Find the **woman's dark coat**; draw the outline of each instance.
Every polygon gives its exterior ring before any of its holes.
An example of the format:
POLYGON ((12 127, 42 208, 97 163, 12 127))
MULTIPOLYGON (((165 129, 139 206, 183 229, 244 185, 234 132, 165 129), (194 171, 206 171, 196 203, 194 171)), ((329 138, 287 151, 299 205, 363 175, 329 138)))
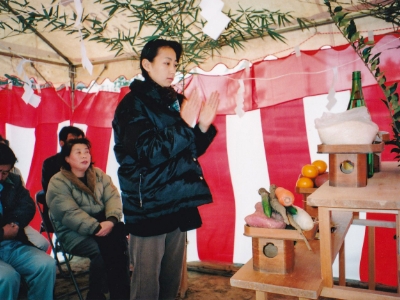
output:
MULTIPOLYGON (((143 81, 135 80, 130 87, 131 91, 125 96, 117 107, 112 125, 114 130, 115 144, 114 149, 117 161, 120 165, 118 172, 125 220, 128 230, 136 225, 155 224, 155 220, 165 219, 171 221, 171 216, 179 218, 185 217, 178 212, 191 211, 197 211, 198 206, 212 202, 211 194, 202 172, 198 157, 204 153, 216 135, 216 129, 212 124, 206 133, 202 133, 198 127, 191 128, 182 119, 179 112, 171 106, 178 98, 180 105, 183 99, 182 95, 177 94, 170 88, 162 88, 151 80, 143 81)), ((134 233, 138 235, 150 235, 135 227, 134 233)))

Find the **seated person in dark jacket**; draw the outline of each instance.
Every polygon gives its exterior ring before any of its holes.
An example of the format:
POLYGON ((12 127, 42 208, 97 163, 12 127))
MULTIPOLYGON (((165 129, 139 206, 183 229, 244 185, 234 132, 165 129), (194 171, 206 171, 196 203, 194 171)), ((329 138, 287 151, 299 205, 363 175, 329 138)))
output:
MULTIPOLYGON (((59 172, 62 164, 61 152, 60 152, 48 158, 43 162, 42 171, 42 185, 44 193, 40 195, 38 200, 43 206, 44 223, 46 221, 47 229, 51 232, 53 232, 53 229, 49 220, 48 219, 48 208, 45 199, 45 194, 46 194, 49 182, 52 176, 59 172)), ((64 144, 71 139, 84 138, 85 136, 84 132, 80 129, 76 127, 72 126, 65 126, 60 130, 59 135, 59 144, 62 148, 64 144)))
MULTIPOLYGON (((24 229, 27 236, 30 242, 38 248, 46 252, 49 246, 49 242, 45 237, 32 227, 29 225, 24 229)), ((20 170, 16 167, 14 166, 11 170, 10 172, 12 173, 20 176, 22 184, 25 188, 25 183, 20 170)), ((0 135, 0 143, 3 143, 10 147, 9 142, 9 141, 0 135)))
POLYGON ((10 172, 16 162, 16 158, 13 152, 6 144, 0 143, 0 293, 1 299, 17 299, 20 285, 20 276, 28 283, 28 299, 40 299, 49 300, 53 299, 53 291, 55 282, 56 270, 55 260, 42 251, 33 246, 29 241, 24 231, 24 229, 33 218, 36 210, 34 203, 29 193, 22 184, 20 176, 10 172))

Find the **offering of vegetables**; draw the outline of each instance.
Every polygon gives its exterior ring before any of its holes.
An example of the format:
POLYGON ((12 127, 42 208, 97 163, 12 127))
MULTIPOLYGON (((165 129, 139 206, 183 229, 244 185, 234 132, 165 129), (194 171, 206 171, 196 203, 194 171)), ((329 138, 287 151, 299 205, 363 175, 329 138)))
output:
POLYGON ((261 197, 261 202, 259 202, 255 205, 256 211, 252 214, 245 217, 246 224, 253 227, 274 228, 284 228, 289 224, 299 232, 306 244, 309 250, 312 250, 306 238, 303 233, 303 229, 305 231, 311 230, 314 226, 314 221, 308 213, 300 207, 293 205, 294 201, 294 194, 288 190, 281 187, 277 187, 273 184, 271 184, 269 193, 265 188, 261 188, 257 191, 261 197))

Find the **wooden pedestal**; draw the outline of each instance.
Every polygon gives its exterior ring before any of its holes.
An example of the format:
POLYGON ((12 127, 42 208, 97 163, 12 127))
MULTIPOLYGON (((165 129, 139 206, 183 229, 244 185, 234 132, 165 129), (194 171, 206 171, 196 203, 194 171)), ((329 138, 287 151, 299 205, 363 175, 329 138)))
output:
POLYGON ((356 145, 323 145, 325 144, 318 145, 318 153, 329 153, 329 185, 337 187, 365 187, 367 184, 367 153, 378 153, 382 152, 384 144, 379 142, 378 144, 356 145))
POLYGON ((292 272, 294 265, 294 241, 288 240, 269 239, 263 238, 252 238, 253 264, 254 270, 269 273, 282 274, 286 274, 292 272))
POLYGON ((367 185, 367 154, 357 154, 353 153, 339 154, 335 154, 331 153, 329 156, 329 186, 350 187, 363 187, 367 185))
MULTIPOLYGON (((295 264, 294 257, 294 241, 298 241, 299 244, 304 242, 302 237, 296 230, 282 229, 272 229, 252 227, 245 225, 244 228, 244 235, 252 238, 253 269, 262 273, 277 274, 287 274, 292 272, 295 264)), ((314 239, 316 227, 313 230, 314 235, 309 238, 314 239)))

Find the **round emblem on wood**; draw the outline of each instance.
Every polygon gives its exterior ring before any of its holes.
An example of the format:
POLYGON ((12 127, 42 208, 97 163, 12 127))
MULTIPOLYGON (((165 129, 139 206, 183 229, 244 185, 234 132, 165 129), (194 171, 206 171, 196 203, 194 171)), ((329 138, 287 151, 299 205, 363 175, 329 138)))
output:
POLYGON ((269 258, 274 258, 278 253, 278 247, 277 247, 272 243, 268 243, 264 246, 263 251, 264 255, 269 258))

